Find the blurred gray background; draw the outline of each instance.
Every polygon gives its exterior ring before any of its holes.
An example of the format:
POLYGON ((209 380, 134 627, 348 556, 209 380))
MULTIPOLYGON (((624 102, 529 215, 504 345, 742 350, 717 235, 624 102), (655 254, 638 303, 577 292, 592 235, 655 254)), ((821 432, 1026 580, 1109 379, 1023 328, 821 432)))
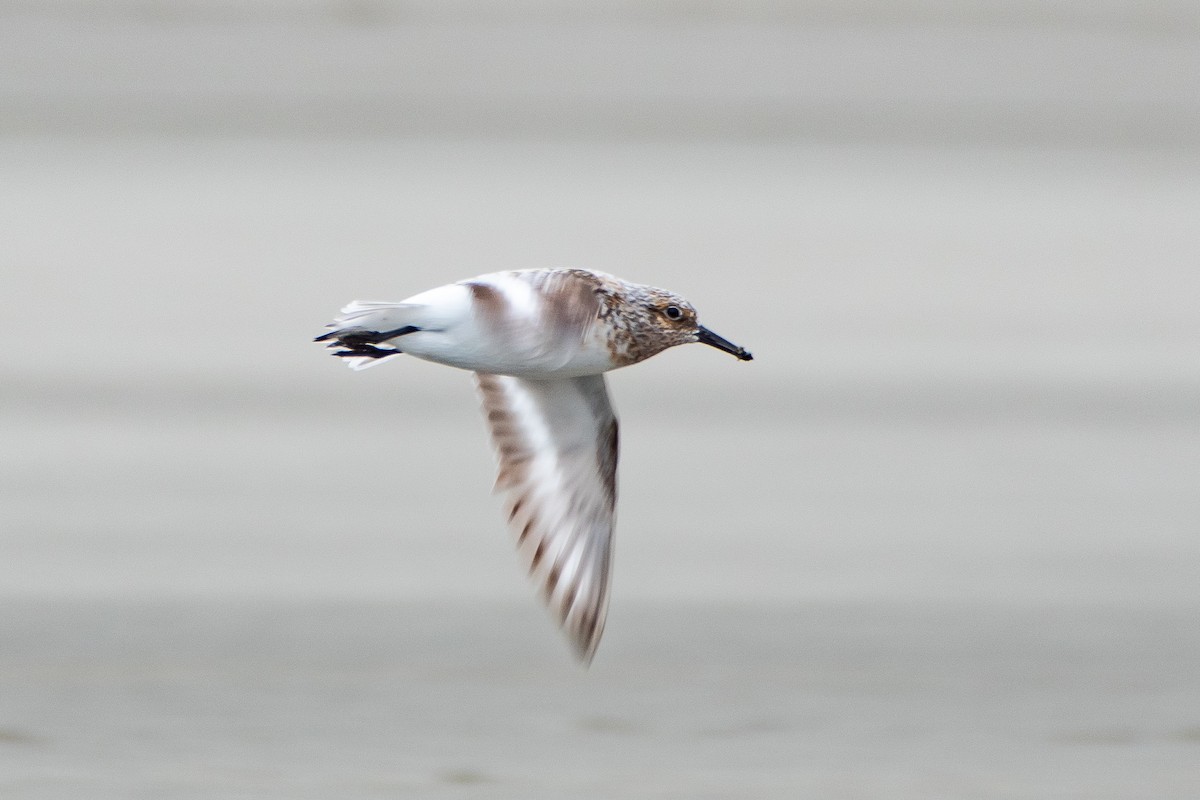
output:
POLYGON ((1191 2, 529 2, 342 0, 20 0, 0 3, 0 281, 8 343, 0 354, 0 791, 5 798, 113 797, 1194 798, 1200 783, 1200 313, 1200 7, 1191 2), (590 671, 577 668, 521 575, 491 489, 492 462, 469 375, 409 359, 355 375, 308 341, 350 299, 395 299, 485 271, 546 266, 585 266, 683 292, 712 329, 756 353, 749 365, 696 346, 610 376, 624 437, 614 595, 606 638, 590 671))

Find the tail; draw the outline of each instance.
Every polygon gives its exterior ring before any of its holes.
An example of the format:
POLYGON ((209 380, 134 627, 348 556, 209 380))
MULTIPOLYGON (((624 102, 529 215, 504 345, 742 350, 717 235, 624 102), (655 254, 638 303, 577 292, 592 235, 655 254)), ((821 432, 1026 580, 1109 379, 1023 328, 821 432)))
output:
POLYGON ((342 314, 326 326, 330 330, 313 340, 317 342, 325 342, 327 347, 333 351, 332 355, 344 358, 352 369, 359 370, 375 365, 403 352, 394 340, 422 329, 411 323, 415 310, 421 307, 411 304, 370 301, 354 301, 342 309, 342 314))

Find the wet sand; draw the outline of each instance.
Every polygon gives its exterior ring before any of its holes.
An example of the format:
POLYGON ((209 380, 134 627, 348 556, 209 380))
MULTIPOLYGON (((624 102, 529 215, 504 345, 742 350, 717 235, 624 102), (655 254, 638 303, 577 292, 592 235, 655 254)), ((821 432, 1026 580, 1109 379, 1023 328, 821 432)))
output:
POLYGON ((0 783, 6 797, 306 798, 467 797, 789 798, 799 793, 827 797, 973 798, 1015 797, 1190 798, 1200 778, 1200 685, 1195 668, 1200 651, 1194 612, 1058 606, 1029 608, 927 603, 816 603, 778 606, 630 603, 617 597, 603 648, 591 671, 579 670, 546 632, 541 612, 526 605, 427 603, 9 603, 2 608, 0 783))

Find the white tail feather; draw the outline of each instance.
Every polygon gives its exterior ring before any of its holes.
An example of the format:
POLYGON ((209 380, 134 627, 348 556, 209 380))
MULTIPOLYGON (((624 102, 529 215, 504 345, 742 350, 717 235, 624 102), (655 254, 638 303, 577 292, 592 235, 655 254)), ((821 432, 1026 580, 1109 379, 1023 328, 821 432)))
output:
POLYGON ((401 354, 398 350, 394 355, 378 357, 345 357, 344 360, 352 370, 359 371, 366 369, 391 360, 396 356, 401 354))
MULTIPOLYGON (((329 328, 327 346, 335 351, 345 346, 335 335, 347 331, 383 331, 396 330, 411 324, 412 317, 422 306, 414 304, 379 301, 361 301, 355 300, 341 309, 341 315, 324 327, 329 328)), ((360 371, 392 359, 395 356, 353 356, 347 355, 342 357, 351 369, 360 371)), ((400 355, 402 351, 389 341, 383 341, 371 345, 377 350, 396 350, 395 355, 400 355)))
POLYGON ((375 330, 386 330, 398 328, 412 323, 412 313, 422 307, 413 304, 379 301, 363 301, 355 300, 341 309, 341 315, 325 327, 337 330, 343 330, 349 328, 365 328, 375 330))

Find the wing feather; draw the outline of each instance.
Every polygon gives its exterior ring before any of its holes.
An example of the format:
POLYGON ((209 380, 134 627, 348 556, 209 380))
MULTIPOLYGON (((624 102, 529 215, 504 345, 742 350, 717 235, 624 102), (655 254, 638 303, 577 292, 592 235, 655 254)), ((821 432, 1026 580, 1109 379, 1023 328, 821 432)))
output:
POLYGON ((564 630, 581 660, 590 663, 603 631, 607 607, 615 507, 618 428, 602 375, 540 381, 480 373, 476 374, 499 463, 496 488, 507 492, 506 513, 521 557, 550 610, 564 630))

